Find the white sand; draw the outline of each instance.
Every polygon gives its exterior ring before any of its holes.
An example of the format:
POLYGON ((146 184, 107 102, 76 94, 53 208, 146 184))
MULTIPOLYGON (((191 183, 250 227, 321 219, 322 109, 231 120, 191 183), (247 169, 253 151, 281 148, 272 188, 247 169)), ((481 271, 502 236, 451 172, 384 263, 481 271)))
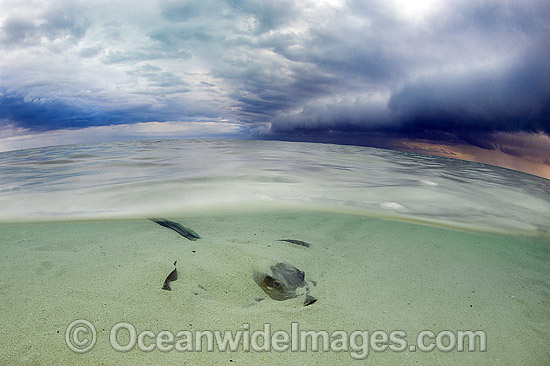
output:
POLYGON ((246 365, 333 364, 356 364, 348 352, 243 352, 241 347, 238 352, 143 352, 137 349, 127 353, 115 352, 109 344, 109 332, 114 324, 123 321, 131 323, 140 331, 219 330, 238 330, 247 322, 251 331, 263 329, 264 323, 271 323, 272 329, 290 331, 291 322, 299 322, 300 329, 327 330, 405 331, 410 345, 420 330, 484 330, 487 335, 488 352, 369 352, 368 361, 381 365, 412 364, 432 365, 487 364, 513 365, 524 364, 544 364, 549 359, 550 325, 550 243, 541 239, 471 233, 367 217, 302 211, 281 211, 266 213, 168 218, 196 230, 203 238, 192 242, 148 220, 47 223, 0 226, 1 299, 0 365, 52 364, 126 365, 240 364, 246 365), (319 299, 314 305, 303 307, 300 299, 279 302, 268 298, 252 279, 253 269, 261 270, 280 261, 286 261, 306 272, 306 279, 317 281, 311 293, 319 299), (87 319, 97 328, 97 345, 87 354, 74 354, 65 344, 65 329, 75 319, 87 319), (174 260, 178 260, 179 279, 172 283, 172 292, 161 290, 162 283, 172 269, 174 260), (275 240, 284 238, 300 239, 314 244, 310 249, 275 240), (267 299, 256 303, 257 296, 267 299))

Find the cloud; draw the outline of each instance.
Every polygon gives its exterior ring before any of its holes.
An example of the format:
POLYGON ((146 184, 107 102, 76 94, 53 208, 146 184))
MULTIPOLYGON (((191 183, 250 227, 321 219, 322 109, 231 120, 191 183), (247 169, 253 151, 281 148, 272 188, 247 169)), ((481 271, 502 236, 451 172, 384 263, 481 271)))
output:
POLYGON ((550 136, 541 133, 535 134, 522 132, 520 133, 507 133, 499 132, 490 136, 495 143, 496 148, 490 150, 467 144, 453 143, 455 144, 447 144, 435 141, 430 141, 422 139, 397 139, 393 140, 394 147, 400 150, 417 152, 455 158, 500 166, 529 173, 550 179, 550 164, 548 164, 548 151, 550 151, 550 136))
POLYGON ((63 44, 78 42, 85 35, 87 30, 90 25, 88 19, 80 14, 80 9, 72 7, 53 8, 44 12, 33 19, 29 19, 16 14, 8 15, 3 22, 0 35, 0 44, 5 47, 9 48, 16 47, 25 47, 37 45, 44 43, 50 43, 57 42, 63 44))
POLYGON ((550 99, 549 82, 550 68, 544 56, 538 51, 528 50, 528 56, 531 60, 498 72, 484 72, 474 73, 466 77, 446 76, 442 79, 423 79, 407 85, 391 97, 389 104, 390 109, 402 123, 402 128, 408 131, 444 130, 455 133, 462 131, 475 132, 500 131, 509 132, 522 131, 535 132, 539 131, 550 132, 550 118, 549 111, 550 99))
POLYGON ((383 11, 383 7, 370 7, 368 13, 361 6, 352 2, 350 8, 355 7, 355 14, 367 14, 358 21, 336 22, 328 26, 331 32, 316 31, 312 44, 313 51, 300 52, 299 59, 310 61, 317 67, 330 74, 337 74, 337 82, 327 94, 300 101, 300 107, 289 113, 283 112, 274 118, 273 131, 291 133, 293 128, 302 131, 309 128, 314 132, 320 128, 343 131, 384 132, 389 134, 463 141, 485 148, 495 148, 486 138, 494 131, 549 131, 550 81, 547 28, 544 24, 549 18, 549 6, 536 1, 519 4, 492 2, 477 3, 464 1, 441 11, 421 25, 412 26, 383 11), (344 91, 338 84, 343 84, 347 87, 344 91))
POLYGON ((89 143, 96 142, 153 139, 222 139, 248 139, 251 135, 249 129, 241 124, 228 122, 222 123, 214 121, 194 122, 168 121, 166 122, 152 122, 88 127, 80 129, 59 129, 37 133, 36 131, 12 126, 5 126, 0 129, 3 138, 0 139, 0 151, 4 151, 55 145, 89 143))
POLYGON ((81 127, 139 122, 144 119, 148 119, 157 114, 148 106, 132 109, 107 110, 92 106, 83 106, 72 104, 57 100, 51 100, 40 98, 27 99, 18 95, 4 94, 0 96, 0 120, 9 121, 17 121, 17 126, 23 128, 38 131, 44 131, 75 127, 81 127), (48 120, 48 124, 43 122, 48 120))
POLYGON ((544 0, 508 1, 439 1, 357 0, 289 1, 231 0, 173 1, 131 1, 87 3, 70 1, 31 3, 6 1, 0 5, 0 43, 4 48, 0 97, 2 123, 38 131, 105 125, 174 120, 231 120, 269 137, 316 140, 334 137, 369 142, 382 136, 428 138, 452 143, 463 142, 487 149, 499 149, 500 144, 491 137, 497 132, 550 132, 550 67, 548 27, 550 20, 550 4, 544 0))

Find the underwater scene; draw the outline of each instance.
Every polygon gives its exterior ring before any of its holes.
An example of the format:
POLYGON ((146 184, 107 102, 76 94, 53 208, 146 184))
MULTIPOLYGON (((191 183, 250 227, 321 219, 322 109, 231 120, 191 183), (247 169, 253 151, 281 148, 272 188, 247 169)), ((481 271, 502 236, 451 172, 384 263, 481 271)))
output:
POLYGON ((1 340, 0 365, 118 364, 177 365, 209 364, 277 365, 302 364, 330 365, 369 362, 379 365, 413 364, 430 365, 544 365, 550 356, 550 180, 499 167, 441 157, 364 147, 295 142, 228 140, 152 140, 46 147, 0 153, 1 340))

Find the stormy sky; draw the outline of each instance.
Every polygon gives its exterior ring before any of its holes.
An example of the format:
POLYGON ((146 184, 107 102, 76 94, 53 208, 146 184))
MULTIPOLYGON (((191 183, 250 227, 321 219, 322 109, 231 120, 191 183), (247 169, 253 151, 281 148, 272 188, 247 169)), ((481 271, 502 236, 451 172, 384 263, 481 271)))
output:
POLYGON ((56 143, 67 130, 72 137, 81 132, 81 139, 115 139, 137 130, 142 134, 175 136, 193 131, 192 136, 217 136, 334 142, 387 146, 397 139, 424 140, 524 155, 525 144, 512 136, 549 136, 550 124, 550 3, 546 0, 453 0, 350 0, 272 1, 248 0, 152 1, 54 1, 0 0, 0 147, 18 147, 15 142, 38 143, 43 135, 56 143), (502 139, 519 142, 519 147, 504 145, 502 139))

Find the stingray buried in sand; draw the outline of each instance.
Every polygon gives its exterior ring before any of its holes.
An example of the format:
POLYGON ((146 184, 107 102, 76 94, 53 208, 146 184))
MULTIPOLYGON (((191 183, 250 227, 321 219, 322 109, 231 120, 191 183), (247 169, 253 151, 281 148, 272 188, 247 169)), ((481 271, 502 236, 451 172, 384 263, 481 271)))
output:
POLYGON ((304 296, 304 306, 310 305, 318 300, 309 294, 310 289, 305 277, 305 273, 292 265, 284 262, 280 262, 275 265, 271 266, 267 273, 253 272, 253 279, 271 299, 281 301, 304 296))

